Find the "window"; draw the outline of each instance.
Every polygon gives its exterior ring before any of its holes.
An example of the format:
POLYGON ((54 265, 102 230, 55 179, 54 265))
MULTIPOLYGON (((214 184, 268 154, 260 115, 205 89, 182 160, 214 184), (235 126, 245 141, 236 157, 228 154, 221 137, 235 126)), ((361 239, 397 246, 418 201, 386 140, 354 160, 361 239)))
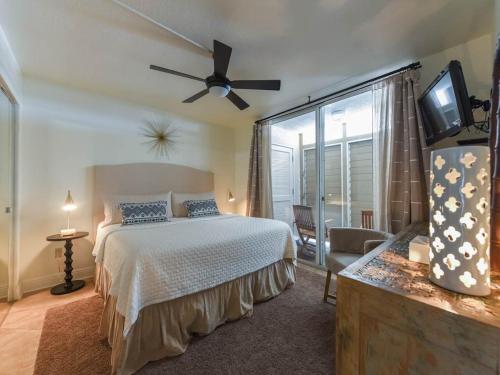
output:
POLYGON ((327 105, 322 108, 324 115, 324 185, 325 207, 324 216, 329 225, 335 226, 361 227, 361 211, 373 211, 373 166, 372 143, 372 94, 370 90, 327 105))
POLYGON ((371 139, 356 141, 348 143, 349 147, 348 158, 348 171, 349 179, 348 184, 349 220, 350 218, 349 226, 354 227, 361 227, 361 211, 366 210, 373 210, 373 166, 372 143, 371 139))

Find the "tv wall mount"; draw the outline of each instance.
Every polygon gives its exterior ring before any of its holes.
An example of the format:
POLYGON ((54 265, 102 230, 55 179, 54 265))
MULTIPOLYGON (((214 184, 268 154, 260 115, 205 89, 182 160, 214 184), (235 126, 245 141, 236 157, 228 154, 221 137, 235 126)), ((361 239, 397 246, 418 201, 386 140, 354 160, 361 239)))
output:
POLYGON ((482 108, 484 112, 489 112, 489 111, 491 107, 491 102, 488 100, 482 100, 478 99, 474 96, 472 96, 471 95, 470 100, 471 107, 473 110, 482 108))
MULTIPOLYGON (((470 103, 473 114, 477 110, 482 110, 485 114, 484 120, 480 121, 475 121, 471 126, 480 131, 484 133, 489 133, 489 118, 490 114, 491 104, 490 100, 482 100, 478 99, 474 96, 470 96, 470 103)), ((469 126, 466 128, 469 129, 469 126)))

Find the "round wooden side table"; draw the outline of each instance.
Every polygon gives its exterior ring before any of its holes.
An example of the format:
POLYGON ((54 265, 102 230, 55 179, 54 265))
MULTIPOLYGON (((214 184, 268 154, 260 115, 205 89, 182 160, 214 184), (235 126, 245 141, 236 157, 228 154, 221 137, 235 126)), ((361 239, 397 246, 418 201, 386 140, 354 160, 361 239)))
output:
POLYGON ((56 286, 51 289, 51 294, 56 295, 60 295, 70 293, 80 289, 85 285, 85 280, 77 280, 73 281, 72 270, 73 270, 72 265, 72 254, 73 240, 81 238, 88 236, 89 232, 77 232, 67 236, 63 236, 59 234, 52 235, 47 237, 47 241, 55 242, 56 241, 65 241, 65 270, 64 268, 65 276, 65 283, 60 284, 56 286))

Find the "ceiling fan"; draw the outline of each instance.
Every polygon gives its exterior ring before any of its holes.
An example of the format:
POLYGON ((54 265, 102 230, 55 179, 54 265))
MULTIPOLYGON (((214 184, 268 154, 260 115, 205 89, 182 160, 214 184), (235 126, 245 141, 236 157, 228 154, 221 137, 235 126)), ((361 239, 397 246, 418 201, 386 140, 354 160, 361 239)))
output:
POLYGON ((226 75, 231 55, 232 48, 214 39, 213 60, 214 58, 214 70, 213 74, 204 79, 188 74, 169 69, 154 65, 150 65, 150 69, 204 82, 207 88, 184 100, 183 103, 191 103, 210 93, 219 97, 226 97, 237 107, 241 110, 245 109, 250 106, 239 96, 232 89, 275 90, 273 91, 280 91, 281 80, 238 80, 232 81, 228 79, 226 75))

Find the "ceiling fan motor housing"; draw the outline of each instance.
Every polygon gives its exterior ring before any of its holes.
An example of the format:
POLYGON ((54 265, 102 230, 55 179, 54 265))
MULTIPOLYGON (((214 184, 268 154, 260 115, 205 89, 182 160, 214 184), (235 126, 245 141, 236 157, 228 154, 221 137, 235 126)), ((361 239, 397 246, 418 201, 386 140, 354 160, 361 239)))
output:
POLYGON ((213 75, 206 78, 206 85, 211 94, 215 95, 219 97, 226 97, 231 89, 229 82, 230 81, 225 78, 218 77, 214 75, 213 75))

